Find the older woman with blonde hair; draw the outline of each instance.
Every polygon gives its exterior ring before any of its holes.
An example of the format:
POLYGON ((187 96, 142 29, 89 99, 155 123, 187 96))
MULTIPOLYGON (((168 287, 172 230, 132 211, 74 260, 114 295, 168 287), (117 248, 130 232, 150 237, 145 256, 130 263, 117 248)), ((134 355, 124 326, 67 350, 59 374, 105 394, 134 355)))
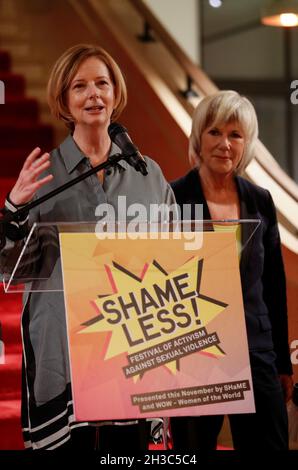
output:
MULTIPOLYGON (((242 450, 258 449, 263 450, 284 450, 288 448, 287 417, 285 403, 290 398, 292 390, 292 371, 288 343, 287 309, 285 277, 275 208, 270 193, 266 190, 249 182, 240 176, 254 155, 258 131, 258 123, 254 108, 248 99, 233 91, 222 91, 201 100, 194 113, 189 146, 189 157, 194 168, 186 175, 172 183, 178 205, 189 204, 203 204, 204 219, 222 220, 257 219, 261 220, 261 225, 252 238, 248 241, 247 234, 238 224, 237 235, 240 245, 247 244, 241 255, 240 270, 256 410, 255 414, 230 415, 229 419, 235 449, 242 450)), ((218 437, 223 421, 223 416, 203 416, 199 417, 171 418, 171 425, 175 449, 192 448, 207 450, 215 449, 218 437)))
MULTIPOLYGON (((121 70, 112 57, 98 45, 79 44, 68 49, 57 61, 53 68, 48 85, 48 101, 54 116, 65 123, 70 132, 64 141, 50 153, 41 153, 40 148, 35 148, 26 160, 17 180, 6 200, 6 210, 13 212, 36 197, 40 197, 105 161, 122 150, 109 138, 108 127, 120 115, 126 104, 127 98, 126 86, 121 70)), ((87 423, 76 423, 74 417, 67 340, 63 292, 50 292, 51 288, 43 292, 27 292, 24 297, 24 307, 22 319, 23 357, 22 423, 25 446, 30 449, 55 449, 63 447, 77 449, 93 449, 97 441, 99 450, 146 450, 148 442, 147 425, 145 420, 102 422, 96 429, 87 423)), ((111 204, 118 219, 125 220, 126 214, 118 213, 118 196, 126 196, 126 208, 137 202, 143 205, 149 215, 151 203, 172 205, 175 201, 171 188, 164 178, 158 165, 151 158, 144 157, 149 175, 138 173, 123 159, 113 168, 94 174, 30 211, 29 218, 21 220, 8 231, 5 245, 0 255, 1 269, 4 273, 11 253, 14 260, 23 247, 25 238, 34 222, 66 222, 95 221, 95 209, 101 204, 111 204)), ((56 283, 61 267, 58 253, 55 265, 45 283, 44 290, 56 283)), ((41 250, 36 250, 34 255, 41 266, 48 259, 53 259, 53 254, 47 246, 41 250)))

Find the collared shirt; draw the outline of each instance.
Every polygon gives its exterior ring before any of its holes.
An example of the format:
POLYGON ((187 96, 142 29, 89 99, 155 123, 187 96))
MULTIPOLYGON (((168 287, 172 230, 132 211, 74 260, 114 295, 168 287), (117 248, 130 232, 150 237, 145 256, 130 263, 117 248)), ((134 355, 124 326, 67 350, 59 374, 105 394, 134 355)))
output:
MULTIPOLYGON (((63 292, 50 292, 61 275, 59 248, 50 229, 47 235, 47 243, 39 244, 40 249, 32 249, 32 262, 48 271, 49 277, 42 288, 49 291, 25 293, 22 324, 24 359, 25 366, 24 381, 26 388, 23 392, 22 403, 22 423, 26 448, 56 448, 68 439, 74 422, 72 399, 70 391, 70 374, 63 292)), ((150 218, 150 204, 174 204, 175 200, 172 190, 164 178, 159 166, 152 160, 146 157, 148 176, 142 175, 124 161, 105 172, 103 185, 95 174, 40 205, 29 213, 29 227, 35 222, 92 222, 96 220, 95 211, 99 204, 110 204, 114 208, 117 219, 124 219, 125 209, 118 209, 118 196, 126 196, 126 206, 136 203, 142 203, 150 218)), ((39 190, 36 196, 40 197, 90 169, 90 162, 76 144, 72 136, 68 136, 59 147, 51 152, 51 166, 47 172, 54 176, 53 180, 39 190)), ((23 241, 14 242, 8 239, 6 245, 1 253, 0 262, 2 272, 10 260, 15 261, 17 254, 23 248, 23 241)), ((113 143, 109 155, 119 153, 120 149, 113 143)), ((33 270, 32 264, 27 265, 33 270)))
MULTIPOLYGON (((170 205, 176 202, 171 188, 164 178, 158 164, 146 156, 148 175, 144 176, 128 164, 125 160, 121 160, 116 166, 105 171, 103 184, 101 184, 96 174, 93 175, 40 206, 39 211, 39 221, 96 221, 95 210, 99 204, 109 203, 115 210, 117 220, 123 220, 126 215, 124 206, 120 207, 120 213, 118 213, 118 196, 126 196, 126 207, 136 203, 141 204, 146 208, 148 216, 146 220, 150 220, 150 204, 165 204, 170 205)), ((52 164, 47 173, 53 173, 54 179, 40 190, 38 196, 42 195, 87 171, 91 167, 89 159, 84 155, 76 144, 72 136, 68 136, 58 149, 54 150, 51 155, 52 164)), ((110 156, 122 151, 112 142, 110 156)))

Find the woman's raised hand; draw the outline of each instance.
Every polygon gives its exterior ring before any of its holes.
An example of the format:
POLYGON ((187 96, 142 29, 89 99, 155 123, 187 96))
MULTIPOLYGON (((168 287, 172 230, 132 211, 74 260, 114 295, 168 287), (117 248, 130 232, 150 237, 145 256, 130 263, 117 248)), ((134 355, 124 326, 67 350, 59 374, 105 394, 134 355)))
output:
POLYGON ((43 178, 38 179, 41 174, 50 166, 50 153, 43 153, 40 157, 41 149, 37 146, 29 155, 26 159, 15 184, 9 195, 11 202, 16 205, 22 205, 28 203, 33 197, 38 189, 53 179, 53 175, 49 174, 43 178))

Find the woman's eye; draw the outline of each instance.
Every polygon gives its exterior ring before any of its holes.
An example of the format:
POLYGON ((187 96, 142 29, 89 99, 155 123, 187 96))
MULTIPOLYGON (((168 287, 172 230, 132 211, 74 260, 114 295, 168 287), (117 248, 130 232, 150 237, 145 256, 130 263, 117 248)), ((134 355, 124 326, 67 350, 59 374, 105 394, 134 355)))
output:
POLYGON ((234 132, 231 134, 233 138, 242 138, 242 135, 237 132, 234 132))
POLYGON ((219 135, 219 131, 216 129, 212 129, 209 131, 209 135, 210 134, 214 136, 219 135))
POLYGON ((77 83, 79 84, 75 84, 73 88, 76 89, 82 88, 84 85, 81 83, 77 83))
POLYGON ((101 81, 97 82, 97 86, 103 86, 108 85, 108 81, 106 80, 99 80, 101 81))

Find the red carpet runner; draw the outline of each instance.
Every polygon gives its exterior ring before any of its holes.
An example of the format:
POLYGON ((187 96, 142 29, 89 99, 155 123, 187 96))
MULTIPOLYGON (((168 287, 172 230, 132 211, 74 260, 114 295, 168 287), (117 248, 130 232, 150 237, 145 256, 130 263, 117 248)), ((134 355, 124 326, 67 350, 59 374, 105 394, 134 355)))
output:
MULTIPOLYGON (((40 123, 38 105, 36 100, 25 96, 25 80, 22 75, 14 74, 11 70, 11 60, 9 54, 4 51, 0 51, 0 78, 5 84, 5 104, 0 105, 0 161, 1 165, 0 182, 0 207, 3 207, 5 197, 16 179, 25 157, 34 147, 39 146, 45 150, 53 149, 53 134, 51 126, 40 123)), ((23 448, 20 420, 21 376, 21 335, 20 330, 21 294, 5 294, 0 283, 0 321, 2 328, 2 339, 5 345, 5 363, 0 365, 0 450, 6 449, 13 450, 23 448)))

